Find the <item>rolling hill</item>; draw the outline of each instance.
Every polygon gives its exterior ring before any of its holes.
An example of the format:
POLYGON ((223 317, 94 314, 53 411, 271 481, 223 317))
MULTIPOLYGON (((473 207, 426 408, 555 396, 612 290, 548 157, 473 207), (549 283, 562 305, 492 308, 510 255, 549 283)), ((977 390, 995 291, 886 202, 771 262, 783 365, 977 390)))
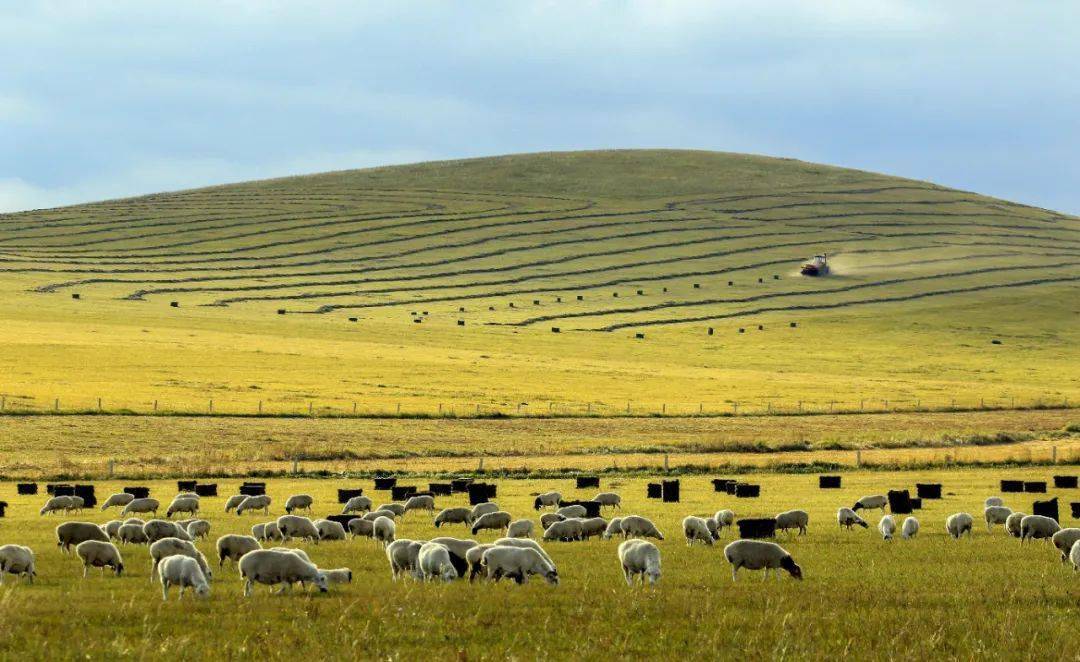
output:
POLYGON ((141 411, 154 402, 189 410, 214 397, 221 408, 251 411, 257 399, 276 412, 311 404, 328 411, 443 405, 457 413, 543 407, 591 411, 660 410, 714 407, 824 407, 827 401, 948 402, 957 398, 1031 401, 1079 396, 1080 218, 913 180, 786 159, 697 151, 628 150, 517 155, 291 177, 0 216, 1 381, 7 406, 40 409, 64 405, 92 408, 97 399, 141 411), (801 277, 800 263, 827 251, 834 273, 826 278, 801 277))

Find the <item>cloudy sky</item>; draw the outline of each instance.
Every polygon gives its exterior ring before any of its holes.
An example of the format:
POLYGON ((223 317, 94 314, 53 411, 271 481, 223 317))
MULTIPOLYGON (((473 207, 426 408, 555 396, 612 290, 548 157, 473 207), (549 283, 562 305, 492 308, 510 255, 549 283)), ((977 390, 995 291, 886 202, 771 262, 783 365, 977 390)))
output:
POLYGON ((264 177, 433 159, 533 151, 620 147, 686 147, 786 156, 919 178, 1075 213, 1080 206, 1080 2, 841 0, 474 2, 220 0, 40 2, 0 2, 0 212, 264 177))

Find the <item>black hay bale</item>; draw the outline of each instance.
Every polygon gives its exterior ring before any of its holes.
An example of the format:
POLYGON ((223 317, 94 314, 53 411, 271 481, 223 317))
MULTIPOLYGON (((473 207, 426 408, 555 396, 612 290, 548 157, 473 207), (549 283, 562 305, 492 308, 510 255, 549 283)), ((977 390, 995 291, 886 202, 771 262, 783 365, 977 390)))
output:
POLYGON ((495 307, 493 306, 489 306, 488 309, 490 311, 494 311, 495 309, 495 307))
POLYGON ((74 486, 70 484, 47 484, 46 489, 47 493, 53 496, 73 496, 75 493, 74 486))
POLYGON ((346 503, 353 498, 358 496, 362 496, 363 492, 363 488, 337 488, 337 502, 342 504, 346 503))
POLYGON ((536 305, 540 305, 540 300, 536 299, 538 300, 533 300, 533 304, 536 305))
POLYGON ((758 277, 760 278, 758 278, 758 283, 763 283, 763 278, 758 277))
POLYGON ((790 328, 797 328, 797 322, 790 322, 789 325, 790 328))
POLYGON ((639 289, 638 291, 637 289, 637 295, 644 295, 644 291, 639 289))
POLYGON ((266 492, 265 484, 257 484, 245 483, 240 486, 239 493, 246 496, 255 496, 264 495, 266 492))
POLYGON ((358 318, 356 317, 349 317, 348 320, 350 322, 358 322, 358 318))
POLYGON ((756 484, 743 483, 739 483, 736 487, 735 497, 740 498, 756 498, 760 496, 760 485, 756 484))
POLYGON ((285 315, 286 313, 286 309, 277 309, 277 314, 280 315, 285 315))
POLYGON ((196 489, 197 482, 196 480, 177 480, 177 488, 178 492, 192 492, 196 489))
POLYGON ((374 477, 374 490, 391 490, 397 483, 397 477, 382 476, 382 477, 374 477))
POLYGON ((916 485, 917 496, 922 499, 927 500, 941 499, 942 489, 942 484, 916 484, 916 485))
POLYGON ((662 498, 663 490, 661 483, 647 483, 647 498, 652 499, 658 499, 662 498))
POLYGON ((745 333, 745 329, 743 328, 739 328, 738 331, 739 334, 745 333))
POLYGON ((700 289, 700 283, 694 283, 693 285, 693 289, 700 289))
POLYGON ((729 287, 734 285, 733 281, 728 281, 727 283, 729 287))
POLYGON ((910 499, 910 503, 912 510, 918 510, 922 509, 922 498, 915 497, 910 499))
POLYGON ((417 489, 415 486, 394 485, 391 489, 391 501, 402 501, 407 499, 411 496, 416 493, 417 489))
POLYGON ((465 307, 461 306, 463 307, 459 307, 459 312, 466 312, 466 311, 465 307))
POLYGON ((1059 522, 1059 516, 1058 497, 1053 498, 1045 501, 1033 501, 1032 514, 1051 518, 1059 522))
POLYGON ((465 326, 465 321, 463 320, 458 320, 457 322, 457 326, 465 326))
POLYGON ((1024 491, 1024 481, 1020 480, 1001 480, 1000 483, 1001 492, 1006 493, 1018 493, 1024 491))
POLYGON ((592 518, 595 517, 600 517, 601 513, 601 502, 591 500, 582 502, 582 504, 586 510, 586 517, 592 518))
POLYGON ((74 300, 79 300, 81 297, 82 296, 78 293, 73 293, 70 297, 74 300))
POLYGON ((710 336, 714 335, 714 328, 712 327, 708 327, 707 332, 708 335, 710 336))
POLYGON ((1074 475, 1055 475, 1053 478, 1054 487, 1060 489, 1073 489, 1078 487, 1078 477, 1074 475))
POLYGON ((135 498, 148 498, 150 495, 150 488, 146 486, 126 486, 122 489, 124 493, 130 494, 135 498))
POLYGON ((618 292, 613 292, 612 294, 613 298, 618 298, 619 295, 618 292))
POLYGON ((821 475, 819 478, 819 489, 837 489, 841 488, 842 479, 841 476, 821 475))
POLYGON ((1071 514, 1073 519, 1080 519, 1080 502, 1073 502, 1070 504, 1071 510, 1071 514))
POLYGON ((450 483, 429 483, 429 492, 434 496, 450 496, 452 493, 452 487, 450 483))
POLYGON ((473 478, 463 478, 459 479, 451 479, 451 489, 453 493, 464 493, 468 492, 468 486, 473 482, 473 478))
POLYGON ((673 480, 666 480, 662 481, 662 502, 675 503, 680 501, 680 482, 677 478, 673 480))
POLYGON ((635 336, 636 339, 643 339, 645 338, 645 334, 643 333, 636 333, 635 336))
POLYGON ((475 505, 489 501, 489 492, 488 485, 484 483, 471 483, 468 488, 469 501, 470 505, 475 505))
POLYGON ((896 514, 910 514, 913 509, 911 503, 910 491, 906 490, 889 490, 887 496, 891 513, 896 514))
POLYGON ((737 482, 733 479, 719 478, 711 481, 714 487, 714 492, 726 493, 728 485, 737 482))
POLYGON ((554 333, 560 333, 561 331, 560 327, 551 327, 551 332, 554 333))
POLYGON ((775 537, 776 529, 776 520, 773 518, 749 518, 747 519, 741 519, 736 522, 739 530, 739 537, 745 539, 759 539, 775 537))
POLYGON ((423 319, 418 317, 413 319, 413 322, 417 324, 421 324, 423 320, 421 320, 423 319))
POLYGON ((427 311, 422 311, 422 315, 427 316, 429 315, 429 312, 427 311))
POLYGON ((579 301, 583 301, 584 298, 583 295, 577 295, 576 298, 579 301))
POLYGON ((576 476, 576 485, 577 489, 598 488, 600 485, 600 481, 598 476, 576 476))
POLYGON ((8 503, 5 501, 0 501, 0 518, 2 518, 6 516, 6 508, 8 507, 8 503))
POLYGON ((22 495, 36 495, 38 492, 38 487, 37 483, 17 483, 17 494, 22 495))
POLYGON ((997 345, 1001 345, 1002 343, 1002 341, 995 339, 993 340, 991 340, 991 344, 997 345))
POLYGON ((86 507, 91 508, 97 505, 97 501, 95 491, 95 487, 91 485, 82 484, 74 486, 74 495, 82 498, 86 507))
POLYGON ((177 308, 179 307, 179 302, 177 301, 171 301, 170 303, 170 307, 177 308))
POLYGON ((329 514, 324 518, 328 520, 340 523, 347 532, 349 531, 348 525, 350 520, 358 518, 356 514, 339 514, 329 514))
POLYGON ((758 325, 758 327, 757 327, 759 331, 764 330, 764 326, 762 325, 758 325))
POLYGON ((774 280, 780 280, 780 276, 774 274, 773 277, 774 280))
POLYGON ((556 297, 556 301, 557 303, 561 303, 562 301, 562 297, 556 297))
POLYGON ((1044 481, 1024 481, 1024 492, 1031 493, 1046 493, 1047 489, 1047 483, 1044 481))
POLYGON ((217 483, 209 484, 200 484, 195 485, 195 493, 201 497, 214 497, 218 496, 217 483))
POLYGON ((738 487, 738 481, 732 480, 726 484, 725 489, 726 493, 730 495, 735 495, 738 487))
POLYGON ((492 499, 497 497, 497 485, 492 483, 493 484, 486 484, 487 496, 492 499))

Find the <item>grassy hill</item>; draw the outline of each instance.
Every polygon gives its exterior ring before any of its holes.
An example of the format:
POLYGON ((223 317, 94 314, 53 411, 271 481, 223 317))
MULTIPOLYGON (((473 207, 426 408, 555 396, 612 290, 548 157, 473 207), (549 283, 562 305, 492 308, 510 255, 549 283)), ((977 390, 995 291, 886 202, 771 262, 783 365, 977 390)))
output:
POLYGON ((0 216, 0 389, 9 408, 94 407, 169 408, 253 411, 262 400, 266 411, 327 411, 419 409, 524 411, 673 412, 759 408, 891 407, 921 403, 1042 401, 1080 397, 1080 218, 921 182, 786 159, 696 151, 630 150, 516 155, 284 178, 0 216), (802 260, 828 251, 835 274, 819 280, 797 275, 802 260))

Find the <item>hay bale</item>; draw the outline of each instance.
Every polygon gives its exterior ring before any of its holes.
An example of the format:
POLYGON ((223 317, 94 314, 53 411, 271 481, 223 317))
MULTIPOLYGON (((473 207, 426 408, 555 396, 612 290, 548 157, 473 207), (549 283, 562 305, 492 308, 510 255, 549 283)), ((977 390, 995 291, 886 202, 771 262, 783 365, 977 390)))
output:
POLYGON ((694 283, 693 285, 693 289, 700 289, 701 286, 700 283, 694 283))
POLYGON ((640 289, 638 290, 637 291, 637 295, 644 295, 644 291, 640 289))
POLYGON ((758 539, 771 538, 775 537, 776 531, 776 520, 773 518, 747 518, 738 520, 736 524, 739 530, 739 537, 743 539, 758 539))
POLYGON ((239 493, 246 496, 258 496, 266 494, 266 490, 265 483, 243 483, 239 489, 239 493))
POLYGON ((484 483, 475 483, 475 482, 468 485, 469 504, 474 506, 489 501, 488 492, 488 485, 484 483))
POLYGON ((733 281, 728 280, 727 284, 729 287, 734 285, 733 281))
POLYGON ((1044 481, 1024 481, 1024 492, 1031 493, 1046 493, 1047 489, 1047 483, 1044 481))
POLYGON ((74 486, 70 484, 47 484, 46 489, 47 493, 53 496, 73 496, 75 493, 74 486))
POLYGON ((533 304, 536 305, 540 305, 540 301, 539 299, 535 299, 534 301, 533 299, 533 304))
POLYGON ((197 484, 197 480, 177 480, 177 488, 178 492, 194 492, 197 484))
POLYGON ((579 301, 583 301, 584 299, 583 295, 577 295, 576 299, 579 301))
POLYGON ((9 504, 5 501, 0 501, 0 518, 2 518, 6 516, 6 508, 7 508, 9 504))
POLYGON ((561 333, 561 331, 560 327, 551 327, 551 332, 554 333, 561 333))
POLYGON ((735 479, 718 478, 711 481, 714 487, 714 491, 720 493, 726 493, 729 485, 737 482, 735 479))
POLYGON ((150 494, 150 488, 146 486, 125 486, 122 491, 125 493, 130 494, 136 499, 145 498, 149 498, 150 494))
POLYGON ((912 510, 918 510, 922 509, 922 498, 914 497, 910 499, 910 503, 912 510))
POLYGON ((756 498, 760 496, 760 485, 756 484, 742 483, 738 483, 736 486, 735 496, 738 498, 756 498))
POLYGON ((738 329, 738 333, 743 334, 741 333, 745 333, 745 329, 741 327, 739 328, 738 329))
POLYGON ((796 328, 797 326, 797 322, 790 322, 789 325, 790 328, 796 328))
POLYGON ((1055 497, 1046 501, 1037 501, 1033 502, 1032 510, 1032 514, 1048 517, 1060 523, 1059 515, 1058 498, 1055 497))
POLYGON ((17 494, 22 495, 36 495, 38 492, 38 487, 37 483, 17 483, 17 494))
POLYGON ((645 334, 643 333, 636 333, 635 336, 636 339, 643 339, 645 338, 645 334))
POLYGON ((1024 481, 1020 480, 1010 480, 1002 479, 1000 483, 1001 492, 1006 493, 1018 493, 1024 491, 1024 481))
POLYGON ((677 479, 661 481, 662 489, 662 501, 666 503, 676 503, 680 501, 680 481, 677 479))
POLYGON ((79 300, 81 297, 82 296, 78 293, 72 293, 71 298, 74 300, 79 300))
POLYGON ((391 490, 397 483, 397 478, 390 476, 379 476, 374 478, 374 490, 391 490))
POLYGON ((414 318, 413 321, 415 324, 419 324, 423 322, 422 318, 418 317, 416 318, 414 318))
POLYGON ((358 322, 358 318, 356 317, 349 317, 348 320, 350 322, 358 322))
POLYGON ((1078 487, 1078 477, 1074 475, 1055 475, 1053 478, 1054 487, 1060 489, 1074 489, 1078 487))
POLYGON ((889 503, 890 511, 894 514, 910 514, 913 509, 911 503, 910 491, 906 490, 892 490, 888 491, 887 496, 889 503))
POLYGON ((819 478, 819 489, 841 489, 842 480, 841 476, 829 475, 821 475, 819 478))
POLYGON ((286 310, 284 309, 277 309, 277 314, 280 315, 284 315, 286 314, 286 310))
POLYGON ((599 488, 600 484, 599 476, 591 475, 589 476, 576 476, 576 489, 599 488))
POLYGON ((1071 510, 1071 514, 1073 519, 1080 519, 1080 502, 1073 502, 1070 504, 1071 510))
POLYGON ((941 499, 942 488, 942 484, 918 484, 917 482, 916 487, 917 496, 922 499, 926 500, 941 499))
POLYGON ((468 486, 472 483, 474 479, 470 478, 451 479, 451 489, 453 493, 468 493, 468 486))
POLYGON ((434 496, 452 496, 452 487, 450 483, 429 483, 429 492, 434 496))
POLYGON ((352 498, 363 495, 363 488, 337 488, 337 502, 341 504, 345 504, 352 498))
POLYGON ((170 307, 177 308, 179 307, 179 302, 177 301, 171 301, 170 303, 170 307))
POLYGON ((212 484, 197 484, 195 487, 195 493, 201 497, 214 497, 218 496, 217 483, 212 484))
POLYGON ((712 327, 708 327, 707 331, 707 335, 711 336, 714 335, 714 328, 712 327))
POLYGON ((391 500, 396 502, 405 500, 416 493, 418 489, 414 486, 396 485, 391 488, 391 500))
POLYGON ((652 499, 658 499, 662 498, 663 492, 663 486, 659 483, 647 483, 647 498, 652 499))
POLYGON ((457 326, 465 326, 465 321, 463 320, 457 320, 457 326))
POLYGON ((337 513, 333 514, 329 514, 324 518, 330 521, 338 522, 348 533, 348 524, 352 519, 356 519, 358 515, 352 514, 346 514, 337 513))

